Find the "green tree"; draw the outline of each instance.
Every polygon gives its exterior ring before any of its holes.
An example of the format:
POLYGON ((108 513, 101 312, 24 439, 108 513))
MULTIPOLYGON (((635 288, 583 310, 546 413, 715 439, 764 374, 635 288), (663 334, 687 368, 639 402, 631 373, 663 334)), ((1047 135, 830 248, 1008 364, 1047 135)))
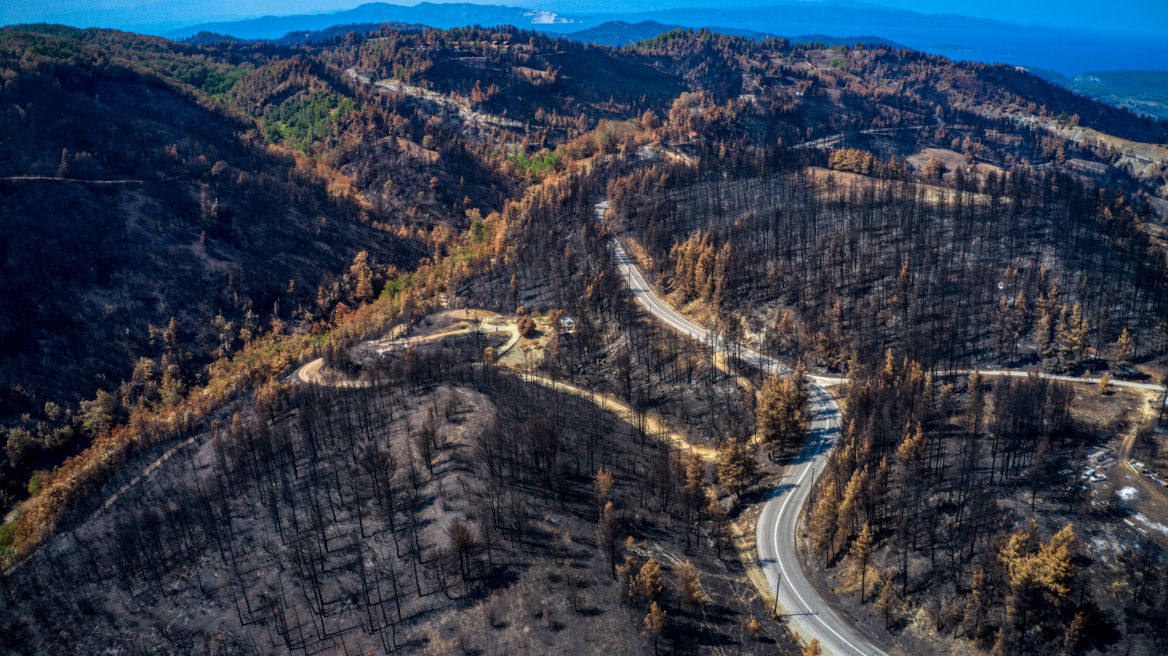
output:
POLYGON ((20 464, 34 452, 36 445, 31 434, 22 428, 16 427, 8 430, 6 442, 6 454, 9 460, 13 464, 20 464))
POLYGON ((115 397, 103 390, 98 390, 95 400, 91 401, 83 401, 81 405, 82 425, 90 434, 95 436, 103 434, 109 431, 113 424, 115 414, 117 410, 117 403, 115 397))
POLYGON ((34 496, 47 486, 51 481, 54 473, 47 470, 37 470, 30 478, 27 488, 30 496, 34 496))

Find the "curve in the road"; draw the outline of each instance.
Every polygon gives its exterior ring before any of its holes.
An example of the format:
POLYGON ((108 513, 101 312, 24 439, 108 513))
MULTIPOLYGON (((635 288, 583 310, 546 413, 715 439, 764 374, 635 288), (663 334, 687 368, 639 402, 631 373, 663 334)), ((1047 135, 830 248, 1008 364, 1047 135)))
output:
MULTIPOLYGON (((822 471, 839 430, 840 414, 838 405, 822 386, 846 382, 844 378, 809 376, 813 417, 811 432, 795 461, 788 469, 779 486, 772 491, 758 520, 756 540, 760 564, 780 603, 786 611, 789 624, 805 640, 816 639, 827 652, 844 655, 878 656, 885 653, 840 616, 818 593, 807 578, 797 555, 796 536, 798 521, 818 473, 822 471)), ((617 239, 612 240, 613 253, 618 269, 637 301, 655 317, 679 332, 714 346, 724 346, 721 338, 684 317, 658 296, 617 239)), ((773 359, 743 346, 739 351, 745 359, 765 372, 787 370, 773 359)), ((1110 381, 1113 386, 1150 391, 1163 391, 1163 385, 1125 381, 1110 381)), ((1039 377, 1075 383, 1097 384, 1100 379, 1038 373, 1039 377)), ((1031 372, 1004 370, 981 371, 982 376, 1027 377, 1031 372)), ((595 207, 597 219, 602 219, 609 202, 605 201, 595 207)))
MULTIPOLYGON (((375 346, 379 354, 395 346, 409 346, 434 341, 439 341, 455 335, 470 333, 477 330, 485 334, 501 331, 509 333, 509 338, 497 351, 497 355, 501 356, 508 352, 519 340, 521 336, 516 326, 507 324, 499 326, 491 326, 495 330, 487 330, 473 327, 421 337, 395 339, 369 342, 375 346)), ((324 376, 322 371, 324 363, 323 358, 317 358, 298 368, 290 379, 301 383, 316 384, 325 384, 324 376)), ((352 380, 347 379, 329 382, 332 386, 343 387, 364 387, 370 385, 368 381, 356 379, 352 380)))
MULTIPOLYGON (((757 526, 757 543, 760 565, 786 613, 789 626, 805 640, 816 639, 825 652, 850 656, 881 656, 885 653, 842 618, 823 600, 807 578, 798 559, 795 542, 797 522, 814 483, 817 473, 822 471, 839 430, 840 412, 835 400, 822 386, 837 383, 842 379, 808 376, 813 415, 811 432, 794 463, 789 467, 780 485, 772 491, 764 507, 757 526)), ((718 336, 687 319, 658 297, 618 240, 613 239, 613 253, 618 269, 637 301, 655 317, 681 333, 703 342, 718 345, 721 341, 718 336)), ((775 360, 744 346, 740 351, 741 356, 764 371, 786 371, 785 367, 775 360)), ((609 204, 605 201, 596 206, 597 217, 601 219, 609 204)))

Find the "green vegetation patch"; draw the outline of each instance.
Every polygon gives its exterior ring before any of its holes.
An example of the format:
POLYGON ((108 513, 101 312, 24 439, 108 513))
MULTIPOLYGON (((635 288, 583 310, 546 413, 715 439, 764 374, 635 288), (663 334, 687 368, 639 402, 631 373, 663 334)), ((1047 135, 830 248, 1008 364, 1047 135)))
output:
POLYGON ((0 559, 5 558, 14 553, 14 549, 17 525, 15 521, 0 526, 0 559))
POLYGON ((333 124, 339 119, 356 110, 356 104, 352 99, 324 91, 315 91, 304 97, 296 98, 268 110, 262 117, 265 123, 264 136, 271 143, 288 142, 307 154, 313 141, 324 140, 334 135, 333 124))
POLYGON ((519 152, 513 155, 509 159, 519 166, 525 175, 538 180, 543 178, 548 174, 556 170, 561 161, 561 153, 552 151, 543 151, 530 156, 524 152, 519 152))

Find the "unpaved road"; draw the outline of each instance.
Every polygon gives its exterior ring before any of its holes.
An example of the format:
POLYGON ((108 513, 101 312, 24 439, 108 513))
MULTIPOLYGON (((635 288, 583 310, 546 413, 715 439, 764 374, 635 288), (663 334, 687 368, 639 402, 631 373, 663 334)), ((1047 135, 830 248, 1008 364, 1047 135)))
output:
MULTIPOLYGON (((1109 380, 1109 385, 1113 387, 1121 387, 1146 391, 1159 392, 1163 391, 1164 386, 1159 384, 1117 380, 1109 380)), ((1100 378, 1079 377, 1036 372, 1040 378, 1076 383, 1098 385, 1100 378)), ((1010 370, 987 370, 979 372, 985 377, 1004 376, 1024 378, 1030 376, 1033 372, 1010 370)), ((972 374, 973 370, 964 370, 957 373, 972 374)))
MULTIPOLYGON (((843 133, 837 133, 808 141, 792 146, 792 149, 827 148, 834 146, 844 140, 846 135, 843 133)), ((870 135, 874 135, 885 134, 903 130, 920 130, 927 127, 947 127, 946 124, 938 122, 935 126, 924 125, 901 126, 882 128, 871 128, 859 131, 859 134, 870 135)))
MULTIPOLYGON (((324 384, 340 387, 367 387, 370 383, 364 380, 339 379, 326 381, 322 371, 324 363, 323 358, 317 358, 300 367, 293 375, 293 379, 301 383, 324 384)), ((467 328, 420 337, 377 340, 365 343, 379 354, 399 346, 409 347, 413 345, 442 340, 452 336, 476 332, 476 327, 467 328)), ((512 348, 520 340, 520 333, 515 325, 509 323, 501 325, 486 324, 477 330, 485 334, 501 331, 509 334, 509 340, 496 351, 501 357, 512 348)))

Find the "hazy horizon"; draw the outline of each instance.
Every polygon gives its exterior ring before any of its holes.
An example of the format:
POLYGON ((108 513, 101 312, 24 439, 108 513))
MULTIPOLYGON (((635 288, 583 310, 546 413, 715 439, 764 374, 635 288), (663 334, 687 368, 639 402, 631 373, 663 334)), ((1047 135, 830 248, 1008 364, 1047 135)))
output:
MULTIPOLYGON (((0 8, 0 24, 42 22, 59 23, 81 27, 102 27, 156 33, 196 24, 271 16, 306 14, 324 14, 351 9, 365 3, 358 0, 288 0, 279 4, 263 0, 212 0, 205 2, 154 0, 12 0, 0 8)), ((1066 0, 1057 11, 1051 11, 1048 3, 1035 0, 949 0, 942 2, 927 0, 883 0, 851 3, 889 9, 902 9, 924 14, 950 14, 993 19, 1025 26, 1037 26, 1091 33, 1121 32, 1163 36, 1168 44, 1168 4, 1154 0, 1136 0, 1108 5, 1105 12, 1092 0, 1066 0)), ((828 0, 741 0, 729 3, 713 3, 708 0, 609 0, 602 2, 590 0, 464 0, 468 4, 514 6, 568 14, 631 13, 693 7, 732 9, 766 6, 836 4, 828 0)), ((386 3, 413 7, 420 2, 399 1, 386 3)), ((439 1, 433 4, 455 4, 439 1)))

